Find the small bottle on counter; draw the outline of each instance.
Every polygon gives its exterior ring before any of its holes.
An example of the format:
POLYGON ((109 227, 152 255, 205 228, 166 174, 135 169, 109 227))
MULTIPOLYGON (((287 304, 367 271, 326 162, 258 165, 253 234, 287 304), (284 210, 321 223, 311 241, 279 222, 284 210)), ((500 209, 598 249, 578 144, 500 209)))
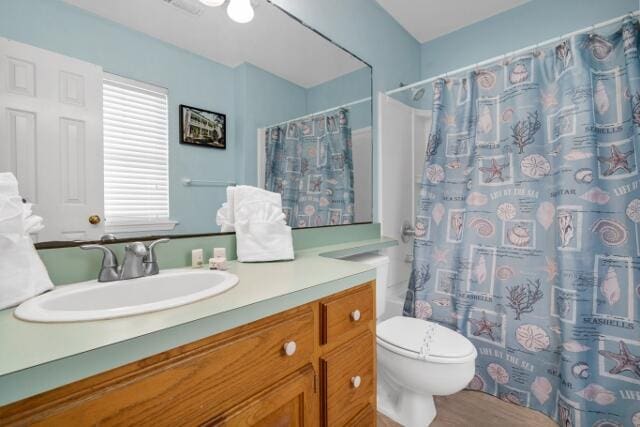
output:
POLYGON ((209 259, 209 269, 225 270, 227 269, 226 256, 226 248, 213 248, 213 258, 209 259))
POLYGON ((204 263, 203 259, 204 261, 203 249, 196 249, 192 250, 192 267, 195 268, 201 268, 204 263))

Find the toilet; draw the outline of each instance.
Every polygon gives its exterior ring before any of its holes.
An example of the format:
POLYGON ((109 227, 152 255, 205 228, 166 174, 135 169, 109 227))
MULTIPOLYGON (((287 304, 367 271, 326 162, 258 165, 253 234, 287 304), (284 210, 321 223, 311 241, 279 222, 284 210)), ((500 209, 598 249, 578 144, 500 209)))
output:
MULTIPOLYGON (((477 352, 474 346, 467 338, 456 332, 433 322, 397 315, 377 324, 378 402, 378 411, 406 427, 424 427, 430 424, 437 415, 433 396, 453 394, 461 390, 467 385, 474 375, 477 352)), ((373 254, 360 254, 346 259, 367 264, 376 267, 376 299, 377 319, 385 312, 389 257, 373 254)))

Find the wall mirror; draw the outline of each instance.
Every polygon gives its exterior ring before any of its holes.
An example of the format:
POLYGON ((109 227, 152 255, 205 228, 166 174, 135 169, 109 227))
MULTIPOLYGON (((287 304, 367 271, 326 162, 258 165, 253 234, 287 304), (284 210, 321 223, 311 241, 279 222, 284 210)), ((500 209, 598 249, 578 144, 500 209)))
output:
POLYGON ((0 2, 0 172, 13 172, 18 179, 21 194, 44 219, 45 229, 32 237, 37 243, 97 240, 106 232, 123 239, 163 235, 192 235, 217 233, 216 211, 226 199, 226 186, 240 184, 255 185, 281 193, 288 224, 297 228, 370 222, 372 218, 372 90, 370 66, 266 0, 251 1, 255 17, 248 23, 233 22, 225 7, 209 7, 198 0, 9 0, 0 2))

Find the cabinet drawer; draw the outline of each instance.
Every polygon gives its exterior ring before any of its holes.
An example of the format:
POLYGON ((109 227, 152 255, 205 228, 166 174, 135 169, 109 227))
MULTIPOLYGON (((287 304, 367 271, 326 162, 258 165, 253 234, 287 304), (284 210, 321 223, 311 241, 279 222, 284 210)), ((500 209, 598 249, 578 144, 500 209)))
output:
POLYGON ((374 345, 372 333, 367 331, 350 342, 331 352, 321 359, 321 370, 323 378, 322 397, 322 406, 324 425, 331 426, 340 426, 352 419, 370 404, 375 392, 374 345))
POLYGON ((375 281, 368 284, 326 299, 321 301, 321 344, 333 344, 349 333, 367 325, 375 316, 375 281))
POLYGON ((48 392, 0 409, 1 425, 106 425, 152 425, 156 426, 197 425, 212 419, 312 361, 314 350, 314 315, 311 307, 305 306, 213 337, 202 340, 62 388, 48 392), (283 345, 294 340, 297 348, 290 357, 285 354, 283 345))

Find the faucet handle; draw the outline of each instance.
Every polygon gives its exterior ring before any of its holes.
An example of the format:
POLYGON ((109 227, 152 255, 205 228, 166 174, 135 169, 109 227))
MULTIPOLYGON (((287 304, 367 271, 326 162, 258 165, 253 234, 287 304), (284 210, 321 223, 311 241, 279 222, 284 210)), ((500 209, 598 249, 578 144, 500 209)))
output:
POLYGON ((155 246, 160 243, 164 243, 169 242, 170 239, 166 238, 161 238, 150 243, 147 247, 147 253, 144 260, 145 266, 145 275, 154 275, 159 273, 159 267, 157 262, 157 258, 155 254, 155 246))
POLYGON ((103 259, 102 264, 103 268, 106 267, 117 267, 117 258, 114 252, 110 249, 105 246, 97 244, 89 244, 85 245, 81 245, 80 248, 84 250, 91 250, 95 249, 103 251, 103 259))
POLYGON ((107 282, 117 280, 119 275, 118 270, 118 263, 117 258, 114 252, 110 249, 104 246, 97 244, 89 244, 80 246, 81 249, 86 250, 91 250, 95 249, 103 251, 103 257, 101 267, 98 278, 98 282, 107 282))
POLYGON ((168 238, 160 238, 162 239, 158 239, 150 243, 147 247, 152 257, 153 255, 153 251, 156 245, 160 243, 166 243, 170 241, 170 239, 168 238))

